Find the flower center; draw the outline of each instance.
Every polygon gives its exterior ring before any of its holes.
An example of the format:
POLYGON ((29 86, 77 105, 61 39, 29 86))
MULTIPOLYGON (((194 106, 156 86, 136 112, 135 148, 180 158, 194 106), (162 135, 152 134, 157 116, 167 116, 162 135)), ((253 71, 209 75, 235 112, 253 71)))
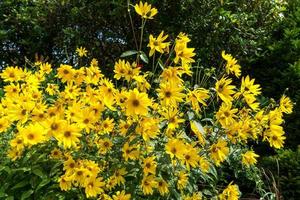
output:
POLYGON ((132 105, 135 107, 138 107, 140 104, 138 100, 136 99, 132 101, 132 105))
POLYGON ((65 131, 64 136, 66 137, 70 137, 71 136, 71 132, 69 131, 65 131))

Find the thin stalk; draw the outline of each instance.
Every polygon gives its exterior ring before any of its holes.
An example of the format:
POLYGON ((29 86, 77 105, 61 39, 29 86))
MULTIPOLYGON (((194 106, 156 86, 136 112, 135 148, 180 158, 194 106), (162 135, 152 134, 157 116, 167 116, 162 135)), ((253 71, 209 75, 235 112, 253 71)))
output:
POLYGON ((130 0, 127 0, 127 9, 129 16, 131 27, 133 34, 135 44, 136 48, 137 49, 138 49, 138 45, 134 29, 133 22, 130 12, 130 6, 129 8, 130 4, 130 0))
POLYGON ((144 31, 144 27, 146 23, 146 19, 144 20, 143 18, 142 20, 141 33, 140 38, 140 42, 137 56, 137 60, 136 63, 139 64, 140 52, 142 48, 143 37, 144 31))

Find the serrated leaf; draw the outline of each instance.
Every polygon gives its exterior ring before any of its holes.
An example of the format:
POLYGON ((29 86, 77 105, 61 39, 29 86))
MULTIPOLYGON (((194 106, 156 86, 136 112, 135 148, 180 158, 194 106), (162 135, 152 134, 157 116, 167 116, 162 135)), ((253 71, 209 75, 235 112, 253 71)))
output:
POLYGON ((140 57, 142 61, 148 64, 149 62, 149 60, 147 56, 144 52, 140 51, 140 57))
POLYGON ((139 52, 135 50, 129 50, 131 51, 126 51, 122 53, 120 57, 122 57, 120 58, 126 57, 137 54, 139 52))

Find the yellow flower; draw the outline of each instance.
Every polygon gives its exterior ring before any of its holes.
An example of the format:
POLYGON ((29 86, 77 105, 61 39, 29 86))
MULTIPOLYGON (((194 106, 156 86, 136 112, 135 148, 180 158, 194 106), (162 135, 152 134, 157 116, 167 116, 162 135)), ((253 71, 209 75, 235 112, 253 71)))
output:
POLYGON ((48 83, 47 86, 46 90, 45 91, 50 95, 54 95, 58 93, 59 89, 58 85, 54 84, 52 84, 48 83))
POLYGON ((130 65, 127 66, 129 66, 128 70, 124 72, 125 80, 129 82, 135 79, 136 76, 139 76, 140 72, 140 67, 137 67, 136 63, 135 62, 130 65))
POLYGON ((2 79, 6 82, 14 82, 18 81, 22 79, 22 70, 18 67, 7 67, 2 71, 1 75, 0 73, 2 79))
POLYGON ((11 149, 10 148, 7 152, 7 154, 8 158, 9 158, 13 161, 17 160, 17 159, 21 158, 21 157, 23 150, 11 149))
POLYGON ((256 164, 257 160, 256 161, 256 157, 259 157, 259 155, 255 154, 256 153, 252 150, 248 151, 246 153, 242 154, 242 163, 248 167, 251 165, 256 164))
POLYGON ((120 135, 125 136, 129 129, 132 124, 132 122, 133 121, 129 120, 124 121, 126 120, 121 120, 119 123, 120 135))
POLYGON ((120 191, 117 191, 115 195, 113 195, 113 200, 130 200, 131 198, 131 194, 126 194, 126 193, 123 189, 120 193, 120 191))
POLYGON ((136 81, 135 82, 137 85, 138 90, 142 91, 140 92, 145 92, 149 90, 151 86, 149 82, 146 80, 147 74, 145 75, 141 75, 135 76, 132 78, 136 81))
POLYGON ((55 136, 59 133, 62 132, 63 128, 67 122, 64 120, 60 119, 60 117, 59 116, 55 116, 50 118, 49 118, 42 123, 44 127, 48 130, 47 136, 52 137, 50 136, 55 136))
POLYGON ((152 190, 155 188, 157 188, 157 182, 155 178, 155 176, 151 175, 147 176, 144 176, 142 180, 141 186, 144 194, 147 195, 152 195, 154 191, 152 190))
POLYGON ((167 182, 163 179, 159 179, 157 184, 157 188, 159 192, 162 196, 164 196, 169 193, 169 189, 168 188, 169 186, 167 182))
POLYGON ((247 104, 253 111, 257 111, 259 109, 259 105, 260 105, 256 100, 255 96, 253 95, 246 95, 245 94, 244 99, 247 104))
POLYGON ((76 49, 77 54, 78 52, 79 57, 84 57, 85 56, 86 58, 87 54, 87 50, 83 47, 80 47, 76 49))
POLYGON ((287 138, 284 135, 283 127, 279 126, 273 126, 273 128, 266 130, 265 133, 266 137, 270 144, 270 146, 278 149, 283 147, 284 141, 287 138))
POLYGON ((111 150, 113 145, 112 141, 108 138, 103 138, 105 139, 99 139, 96 143, 96 144, 99 149, 99 153, 104 155, 111 150))
POLYGON ((113 177, 111 177, 107 179, 105 187, 106 187, 106 190, 110 190, 110 191, 117 186, 117 180, 113 177))
POLYGON ((229 78, 222 77, 221 79, 216 82, 215 87, 217 94, 225 103, 231 103, 233 99, 232 95, 235 93, 234 88, 235 90, 235 86, 234 85, 230 85, 232 82, 233 81, 229 78))
POLYGON ((51 151, 51 156, 50 154, 51 158, 56 159, 61 159, 62 157, 62 152, 58 149, 56 148, 51 151))
POLYGON ((145 141, 149 141, 151 139, 157 138, 157 137, 160 133, 159 124, 160 120, 152 117, 142 117, 144 118, 140 118, 140 121, 136 129, 137 132, 142 135, 142 136, 145 141))
POLYGON ((89 132, 94 129, 94 126, 95 124, 98 120, 97 116, 93 111, 88 108, 84 108, 79 111, 76 112, 78 112, 74 119, 77 123, 80 128, 85 130, 87 133, 91 133, 89 132))
POLYGON ((120 60, 117 62, 115 62, 114 71, 115 74, 114 77, 115 78, 118 80, 122 79, 120 78, 125 78, 128 73, 128 71, 129 71, 131 67, 129 61, 125 62, 125 60, 120 60))
POLYGON ((240 91, 235 94, 236 99, 237 98, 242 95, 245 99, 248 104, 249 99, 254 99, 255 101, 255 96, 261 94, 261 89, 259 84, 254 84, 255 79, 250 79, 249 75, 245 76, 247 77, 242 77, 242 81, 240 91))
POLYGON ((186 97, 186 101, 187 103, 191 103, 193 109, 197 112, 199 112, 201 109, 200 105, 204 106, 208 106, 207 105, 205 101, 206 100, 210 97, 209 95, 209 91, 203 88, 198 88, 191 91, 188 91, 188 93, 186 97))
POLYGON ((148 157, 143 160, 143 169, 144 175, 152 174, 154 175, 156 174, 156 170, 157 162, 155 160, 156 157, 154 156, 150 156, 152 157, 148 157))
POLYGON ((31 146, 40 143, 44 142, 46 140, 45 133, 46 133, 44 128, 39 124, 37 123, 33 123, 24 128, 20 128, 19 131, 19 133, 22 138, 24 142, 24 145, 29 146, 31 146))
POLYGON ((143 116, 147 115, 148 111, 148 107, 151 105, 151 101, 146 93, 140 92, 136 89, 135 89, 128 92, 127 99, 125 103, 126 107, 126 115, 129 116, 143 115, 143 116))
POLYGON ((57 74, 56 76, 61 79, 61 80, 63 83, 72 81, 73 79, 74 69, 69 65, 61 64, 59 68, 57 70, 57 74))
POLYGON ((233 56, 229 54, 225 54, 225 51, 222 51, 222 55, 223 59, 225 59, 227 62, 225 67, 226 69, 226 73, 229 74, 233 74, 238 78, 241 74, 241 69, 240 71, 241 66, 237 64, 237 60, 236 59, 232 57, 233 56))
POLYGON ((156 8, 152 8, 150 3, 149 5, 146 1, 144 4, 141 0, 138 5, 137 3, 134 7, 136 12, 136 13, 140 15, 141 16, 143 17, 141 18, 149 19, 153 19, 153 18, 158 12, 156 8))
POLYGON ((232 106, 231 103, 225 104, 227 103, 222 103, 221 107, 220 107, 218 112, 216 113, 216 117, 219 122, 222 126, 223 128, 227 128, 233 124, 234 122, 235 124, 235 118, 237 118, 238 117, 234 114, 238 112, 238 109, 234 108, 233 110, 231 107, 232 106))
POLYGON ((280 104, 279 109, 282 110, 280 111, 285 113, 287 114, 291 114, 293 109, 293 103, 290 98, 284 95, 283 95, 280 100, 280 104))
POLYGON ((61 132, 56 135, 55 136, 59 143, 63 145, 63 147, 67 149, 67 148, 76 147, 79 142, 80 142, 79 137, 81 137, 81 135, 79 127, 75 124, 70 124, 68 123, 63 127, 62 132, 61 132))
POLYGON ((202 193, 200 192, 196 192, 191 195, 193 196, 184 196, 186 197, 182 200, 202 200, 202 193))
POLYGON ((168 126, 166 131, 167 135, 169 135, 175 130, 179 127, 179 125, 185 121, 186 120, 182 119, 183 114, 179 112, 177 108, 171 108, 167 109, 163 109, 161 113, 161 114, 163 117, 163 119, 167 120, 168 126))
POLYGON ((11 125, 10 122, 7 117, 4 117, 0 118, 0 133, 5 132, 10 126, 11 125))
POLYGON ((210 164, 207 159, 203 158, 205 157, 200 156, 198 161, 199 163, 199 165, 201 169, 204 173, 208 172, 209 168, 210 168, 210 164))
POLYGON ((18 134, 15 138, 10 141, 10 145, 12 149, 19 151, 22 151, 24 148, 24 143, 23 138, 19 135, 18 134))
POLYGON ((177 175, 178 178, 177 183, 177 187, 179 190, 183 190, 186 186, 188 182, 189 176, 188 178, 189 174, 185 173, 184 171, 180 171, 177 175))
POLYGON ((129 144, 130 143, 126 142, 123 147, 122 150, 123 154, 123 158, 124 158, 126 162, 129 159, 135 160, 138 159, 139 155, 139 151, 134 147, 129 146, 129 144))
POLYGON ((171 158, 174 158, 174 156, 180 159, 183 159, 184 157, 184 153, 186 149, 185 145, 182 140, 176 139, 170 139, 166 145, 165 146, 165 150, 167 154, 169 154, 171 158))
POLYGON ((282 121, 283 122, 281 110, 280 109, 276 109, 271 111, 270 111, 268 116, 269 118, 268 126, 266 130, 264 132, 264 139, 266 138, 269 142, 271 147, 273 147, 278 148, 278 149, 283 147, 284 141, 286 138, 284 135, 284 131, 282 126, 281 125, 282 121))
POLYGON ((168 42, 163 42, 167 39, 168 35, 163 36, 164 32, 165 31, 162 31, 157 38, 154 38, 152 34, 150 34, 149 39, 149 44, 146 46, 151 48, 150 49, 149 56, 151 57, 154 53, 156 51, 162 54, 165 51, 169 52, 168 51, 168 50, 170 43, 168 42))
POLYGON ((125 184, 125 180, 124 175, 128 174, 127 173, 126 169, 125 168, 121 168, 117 170, 116 170, 113 176, 111 177, 114 178, 117 184, 118 185, 125 184))
POLYGON ((198 154, 197 150, 191 145, 186 145, 186 149, 184 153, 184 158, 182 160, 183 164, 184 162, 188 171, 189 171, 191 166, 192 167, 194 168, 198 166, 199 155, 198 154))
POLYGON ((188 64, 194 62, 196 61, 191 57, 193 57, 197 54, 194 53, 194 48, 189 48, 187 47, 187 43, 190 41, 188 37, 186 35, 182 34, 180 34, 177 38, 175 42, 175 46, 174 51, 175 49, 176 57, 174 58, 174 62, 177 63, 181 60, 182 65, 188 64))
POLYGON ((97 177, 93 177, 91 178, 86 182, 85 186, 85 190, 86 196, 87 198, 92 197, 98 197, 96 196, 100 194, 100 193, 104 192, 103 187, 105 186, 105 182, 103 182, 103 178, 102 177, 96 178, 97 177))
POLYGON ((178 103, 183 101, 183 99, 185 96, 185 94, 181 93, 183 89, 182 87, 177 85, 173 85, 170 83, 161 83, 159 89, 157 89, 159 96, 161 100, 161 104, 167 106, 172 106, 176 107, 178 103))
POLYGON ((39 65, 39 66, 41 73, 49 74, 52 70, 52 67, 50 63, 46 62, 47 63, 43 63, 39 65))
POLYGON ((221 139, 219 139, 217 143, 212 145, 210 149, 211 153, 211 157, 217 166, 219 166, 221 162, 223 162, 226 158, 229 153, 229 148, 227 146, 227 142, 225 140, 221 139))
POLYGON ((4 86, 5 96, 11 98, 15 98, 13 97, 17 98, 18 97, 20 92, 21 92, 20 85, 21 84, 14 84, 12 83, 9 85, 4 86))
POLYGON ((70 190, 72 186, 72 182, 68 180, 69 179, 65 176, 67 175, 64 175, 60 177, 58 181, 59 183, 59 187, 60 185, 61 190, 65 191, 70 190))
POLYGON ((100 134, 106 134, 111 133, 114 129, 114 124, 115 126, 114 121, 114 119, 106 118, 101 124, 101 131, 99 132, 103 132, 100 134))
POLYGON ((70 175, 69 180, 71 180, 74 184, 75 186, 79 186, 78 185, 82 187, 86 186, 88 181, 90 180, 88 179, 87 179, 86 175, 90 173, 89 172, 87 169, 80 165, 79 164, 77 168, 75 168, 74 173, 70 175))
POLYGON ((97 85, 100 80, 104 75, 102 74, 100 69, 96 66, 93 65, 87 68, 84 68, 85 74, 86 74, 84 78, 84 81, 88 84, 92 84, 97 85))
POLYGON ((230 183, 227 187, 227 188, 223 190, 222 194, 219 195, 219 199, 222 200, 238 200, 240 195, 239 189, 237 185, 236 184, 232 185, 231 184, 233 183, 230 183))
POLYGON ((169 67, 164 69, 160 76, 162 79, 161 83, 166 82, 170 82, 170 84, 175 85, 183 85, 183 81, 184 82, 180 77, 180 68, 176 67, 169 67))
POLYGON ((74 173, 77 166, 78 166, 76 162, 74 161, 72 157, 69 157, 68 160, 67 159, 64 163, 64 168, 63 168, 66 172, 66 174, 70 175, 74 173))

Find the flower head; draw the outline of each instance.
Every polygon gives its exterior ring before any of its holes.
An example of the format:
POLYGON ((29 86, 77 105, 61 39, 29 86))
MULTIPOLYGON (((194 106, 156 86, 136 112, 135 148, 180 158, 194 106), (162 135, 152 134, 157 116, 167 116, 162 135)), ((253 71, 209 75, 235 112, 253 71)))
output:
POLYGON ((86 57, 87 55, 87 50, 83 47, 82 46, 76 49, 77 54, 78 52, 79 57, 86 57))
POLYGON ((138 5, 137 3, 134 7, 136 12, 136 13, 140 15, 141 16, 143 17, 141 18, 149 19, 153 19, 153 18, 158 12, 156 8, 152 8, 151 4, 146 3, 148 2, 143 3, 141 0, 138 5))

